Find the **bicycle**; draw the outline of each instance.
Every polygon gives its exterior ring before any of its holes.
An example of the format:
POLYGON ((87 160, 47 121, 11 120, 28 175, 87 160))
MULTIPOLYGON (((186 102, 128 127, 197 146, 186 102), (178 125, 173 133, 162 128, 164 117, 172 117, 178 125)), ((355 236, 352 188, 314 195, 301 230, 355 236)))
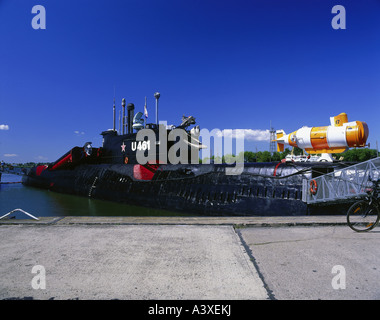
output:
POLYGON ((372 187, 366 188, 367 195, 365 200, 363 199, 356 202, 348 209, 347 216, 347 222, 349 227, 353 230, 357 232, 363 232, 368 231, 374 228, 379 224, 380 216, 380 209, 379 186, 380 180, 373 180, 369 179, 372 183, 372 187))

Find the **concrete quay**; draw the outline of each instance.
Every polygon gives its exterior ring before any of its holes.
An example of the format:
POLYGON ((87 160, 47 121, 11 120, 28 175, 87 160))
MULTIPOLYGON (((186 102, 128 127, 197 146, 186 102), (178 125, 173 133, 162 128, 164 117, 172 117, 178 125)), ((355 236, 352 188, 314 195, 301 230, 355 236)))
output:
POLYGON ((60 225, 142 225, 223 225, 241 227, 265 227, 288 226, 323 226, 346 225, 346 216, 340 215, 334 216, 327 215, 323 216, 290 216, 286 217, 282 216, 276 217, 204 217, 196 216, 192 217, 174 216, 120 216, 116 217, 108 216, 89 216, 49 217, 40 217, 39 220, 27 219, 8 219, 0 220, 0 225, 8 224, 35 225, 42 224, 47 225, 51 224, 60 225))
POLYGON ((50 300, 84 299, 95 300, 103 299, 144 300, 201 300, 334 299, 380 299, 380 246, 379 227, 368 233, 355 233, 346 226, 345 216, 308 216, 304 217, 44 217, 39 220, 0 220, 0 299, 33 299, 50 300))

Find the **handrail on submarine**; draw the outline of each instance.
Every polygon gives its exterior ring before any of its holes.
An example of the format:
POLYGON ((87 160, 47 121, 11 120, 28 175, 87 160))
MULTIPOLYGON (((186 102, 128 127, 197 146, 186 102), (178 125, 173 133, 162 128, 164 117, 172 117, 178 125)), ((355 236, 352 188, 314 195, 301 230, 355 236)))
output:
POLYGON ((38 218, 27 212, 19 208, 15 209, 0 217, 0 220, 13 213, 14 212, 19 211, 36 220, 40 220, 38 218))
POLYGON ((340 202, 347 200, 364 197, 366 194, 366 189, 368 186, 368 181, 371 179, 380 179, 380 156, 348 167, 336 170, 333 172, 329 173, 313 178, 303 180, 302 192, 303 198, 302 200, 308 204, 330 204, 334 202, 340 202))

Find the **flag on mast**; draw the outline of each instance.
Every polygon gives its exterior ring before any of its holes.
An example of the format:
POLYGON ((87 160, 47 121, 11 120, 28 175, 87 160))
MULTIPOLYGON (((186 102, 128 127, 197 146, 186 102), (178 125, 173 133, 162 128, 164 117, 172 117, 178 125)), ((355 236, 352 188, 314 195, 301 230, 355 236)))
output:
POLYGON ((147 109, 146 96, 145 98, 144 113, 145 118, 148 118, 148 113, 147 109))

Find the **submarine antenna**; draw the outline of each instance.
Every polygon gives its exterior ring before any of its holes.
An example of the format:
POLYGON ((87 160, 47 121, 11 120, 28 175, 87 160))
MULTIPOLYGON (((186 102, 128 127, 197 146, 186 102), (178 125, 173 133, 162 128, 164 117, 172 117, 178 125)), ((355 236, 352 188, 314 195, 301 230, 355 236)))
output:
POLYGON ((118 132, 120 136, 121 133, 121 110, 119 110, 119 131, 118 132))
POLYGON ((124 136, 125 132, 125 111, 126 101, 124 97, 122 100, 122 133, 124 136))
POLYGON ((114 88, 114 92, 113 107, 113 131, 116 131, 116 114, 115 99, 115 86, 114 88))
POLYGON ((154 96, 156 100, 156 123, 158 126, 158 101, 160 97, 160 93, 159 92, 155 92, 154 95, 154 96))
POLYGON ((145 119, 144 120, 144 129, 146 126, 146 120, 148 115, 147 114, 147 98, 145 95, 145 99, 144 112, 145 119))

